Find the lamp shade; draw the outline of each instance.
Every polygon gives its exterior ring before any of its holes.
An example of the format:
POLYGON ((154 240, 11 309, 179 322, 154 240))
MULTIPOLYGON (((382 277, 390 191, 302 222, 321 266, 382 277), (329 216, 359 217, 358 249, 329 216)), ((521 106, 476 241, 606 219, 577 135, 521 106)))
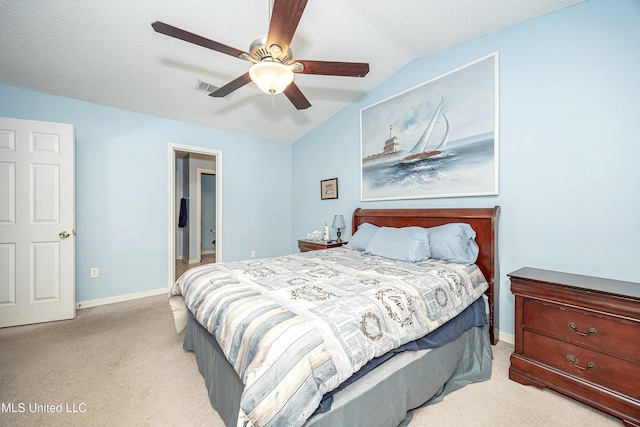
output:
POLYGON ((249 71, 249 75, 252 81, 264 92, 268 94, 278 94, 284 91, 289 84, 293 81, 293 73, 290 68, 280 63, 266 61, 253 64, 249 71))
POLYGON ((345 228, 345 223, 343 215, 335 215, 333 220, 332 227, 340 229, 345 228))

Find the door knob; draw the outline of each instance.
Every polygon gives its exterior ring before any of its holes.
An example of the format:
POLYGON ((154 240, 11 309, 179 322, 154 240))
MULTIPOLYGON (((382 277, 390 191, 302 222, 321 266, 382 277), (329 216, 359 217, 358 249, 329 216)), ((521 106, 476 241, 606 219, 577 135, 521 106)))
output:
POLYGON ((68 238, 71 234, 67 231, 65 231, 67 230, 63 231, 59 233, 59 237, 65 239, 63 238, 68 238))

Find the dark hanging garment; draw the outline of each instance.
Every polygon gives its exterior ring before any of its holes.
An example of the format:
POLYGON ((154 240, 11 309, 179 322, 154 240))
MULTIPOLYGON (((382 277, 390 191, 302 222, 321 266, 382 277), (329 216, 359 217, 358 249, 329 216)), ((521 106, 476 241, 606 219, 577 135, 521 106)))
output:
POLYGON ((180 203, 180 207, 179 218, 178 227, 186 227, 187 225, 187 219, 188 215, 187 210, 187 199, 183 198, 182 197, 180 203))

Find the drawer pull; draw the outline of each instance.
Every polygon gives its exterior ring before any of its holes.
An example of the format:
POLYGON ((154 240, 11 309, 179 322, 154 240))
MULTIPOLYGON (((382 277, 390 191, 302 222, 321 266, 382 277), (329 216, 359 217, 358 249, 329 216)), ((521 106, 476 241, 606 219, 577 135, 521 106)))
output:
POLYGON ((584 371, 584 370, 591 369, 595 370, 596 366, 594 362, 588 362, 586 367, 578 365, 578 361, 576 357, 570 354, 568 355, 567 356, 567 360, 568 360, 577 368, 584 371))
POLYGON ((568 324, 569 328, 573 330, 576 334, 581 336, 596 335, 597 333, 597 329, 592 327, 588 329, 588 332, 584 332, 578 331, 576 325, 572 322, 568 324))

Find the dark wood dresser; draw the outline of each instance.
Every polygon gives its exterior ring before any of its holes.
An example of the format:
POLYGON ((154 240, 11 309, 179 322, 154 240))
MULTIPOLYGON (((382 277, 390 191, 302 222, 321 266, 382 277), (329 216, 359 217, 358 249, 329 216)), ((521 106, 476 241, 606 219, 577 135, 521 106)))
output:
POLYGON ((510 360, 509 378, 523 384, 550 388, 619 418, 628 426, 640 426, 640 283, 626 282, 531 268, 523 268, 507 275, 511 278, 511 291, 515 297, 515 348, 510 360))

